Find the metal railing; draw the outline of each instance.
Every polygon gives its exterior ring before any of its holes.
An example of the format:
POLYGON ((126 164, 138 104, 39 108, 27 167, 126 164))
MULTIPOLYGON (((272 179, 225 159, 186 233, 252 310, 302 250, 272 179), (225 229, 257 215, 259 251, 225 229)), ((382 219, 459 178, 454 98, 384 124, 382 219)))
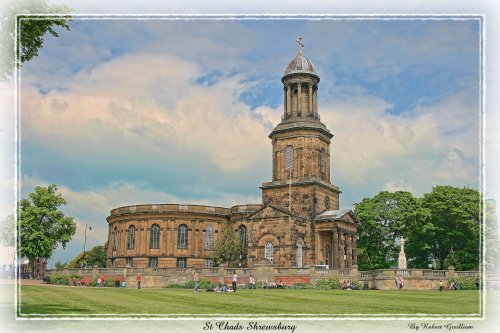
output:
POLYGON ((289 112, 282 115, 281 120, 284 121, 288 119, 297 118, 304 118, 320 120, 320 115, 316 113, 312 113, 305 111, 301 112, 289 112))

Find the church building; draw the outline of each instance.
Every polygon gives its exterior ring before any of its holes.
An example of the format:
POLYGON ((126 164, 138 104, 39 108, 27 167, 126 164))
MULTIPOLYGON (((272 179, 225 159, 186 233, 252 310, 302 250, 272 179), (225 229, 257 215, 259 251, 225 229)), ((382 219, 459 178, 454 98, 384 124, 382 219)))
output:
POLYGON ((340 189, 331 182, 330 163, 332 157, 330 146, 333 135, 321 121, 318 109, 318 86, 320 79, 313 64, 303 55, 301 38, 298 38, 299 48, 297 56, 288 64, 282 78, 284 101, 284 112, 280 122, 269 135, 272 146, 272 181, 263 183, 260 187, 262 191, 262 203, 240 205, 229 208, 182 204, 154 204, 127 206, 113 209, 107 219, 109 226, 107 256, 107 267, 167 268, 174 267, 211 267, 214 262, 210 259, 216 241, 221 234, 225 223, 230 222, 240 243, 240 265, 252 268, 255 264, 271 262, 280 267, 303 267, 309 265, 327 265, 331 268, 349 268, 357 264, 357 237, 358 221, 351 209, 339 209, 340 189))

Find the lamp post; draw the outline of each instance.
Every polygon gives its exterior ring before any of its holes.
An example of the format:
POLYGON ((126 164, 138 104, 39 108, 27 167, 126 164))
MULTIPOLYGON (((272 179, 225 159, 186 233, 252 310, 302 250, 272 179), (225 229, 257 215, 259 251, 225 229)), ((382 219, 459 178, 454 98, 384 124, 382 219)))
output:
MULTIPOLYGON (((86 240, 87 228, 87 224, 85 224, 84 239, 84 248, 82 262, 83 260, 83 265, 86 266, 85 258, 86 256, 86 240)), ((92 227, 90 226, 88 227, 89 231, 92 230, 92 227)))

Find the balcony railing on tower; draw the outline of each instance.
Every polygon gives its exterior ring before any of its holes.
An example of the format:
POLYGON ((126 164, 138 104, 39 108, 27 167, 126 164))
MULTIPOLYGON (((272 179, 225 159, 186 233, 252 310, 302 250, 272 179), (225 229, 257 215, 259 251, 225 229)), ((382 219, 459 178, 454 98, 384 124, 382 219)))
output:
POLYGON ((319 114, 315 113, 305 112, 289 112, 287 113, 282 115, 281 119, 282 121, 294 118, 300 118, 304 119, 308 118, 313 119, 320 120, 320 118, 319 114))

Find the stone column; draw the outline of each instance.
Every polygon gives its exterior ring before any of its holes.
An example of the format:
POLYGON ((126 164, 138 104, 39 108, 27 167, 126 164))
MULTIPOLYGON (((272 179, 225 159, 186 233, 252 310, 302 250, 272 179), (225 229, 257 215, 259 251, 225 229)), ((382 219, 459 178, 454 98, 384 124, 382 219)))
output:
POLYGON ((287 88, 285 85, 283 88, 284 93, 283 97, 284 95, 284 101, 283 99, 284 105, 284 114, 286 118, 286 116, 288 111, 287 108, 287 88))
POLYGON ((352 267, 352 237, 353 236, 349 235, 347 237, 347 267, 350 268, 352 267))
POLYGON ((357 260, 357 239, 356 235, 353 235, 352 237, 353 241, 352 250, 352 255, 353 265, 358 265, 357 260))
POLYGON ((286 111, 289 115, 292 111, 291 108, 291 103, 290 105, 291 99, 291 94, 290 92, 291 88, 291 84, 288 84, 286 87, 286 111))
POLYGON ((169 233, 168 237, 169 241, 168 240, 169 254, 171 256, 175 255, 174 254, 174 246, 176 234, 175 232, 175 228, 174 226, 175 224, 173 220, 169 220, 169 233))
POLYGON ((301 88, 302 85, 300 81, 298 84, 297 105, 297 111, 299 112, 303 111, 301 109, 301 97, 302 93, 301 88))
POLYGON ((339 268, 339 241, 338 232, 335 228, 333 231, 332 239, 332 243, 333 259, 332 257, 333 263, 332 268, 339 268))
POLYGON ((198 230, 197 245, 197 249, 195 253, 197 256, 201 256, 202 254, 202 247, 203 229, 203 222, 200 220, 198 220, 197 226, 198 230))
POLYGON ((309 106, 309 110, 308 110, 310 114, 312 114, 314 113, 313 106, 313 92, 312 85, 313 84, 309 83, 309 97, 308 101, 309 106))
MULTIPOLYGON (((167 226, 165 220, 161 220, 163 221, 160 223, 159 245, 159 247, 161 251, 161 255, 163 256, 166 255, 166 245, 167 245, 165 236, 167 232, 167 226)), ((160 266, 160 262, 158 262, 159 268, 160 266)))
POLYGON ((344 233, 340 233, 340 238, 339 236, 340 242, 339 253, 340 263, 339 267, 341 268, 345 268, 346 267, 344 258, 345 252, 345 237, 344 233))
POLYGON ((188 228, 188 236, 186 253, 192 252, 191 253, 192 256, 194 253, 194 249, 195 243, 194 239, 195 227, 194 229, 195 222, 193 221, 189 221, 191 222, 187 224, 188 228))
POLYGON ((314 110, 317 116, 318 112, 318 99, 317 86, 314 92, 315 98, 314 97, 315 103, 314 110))

